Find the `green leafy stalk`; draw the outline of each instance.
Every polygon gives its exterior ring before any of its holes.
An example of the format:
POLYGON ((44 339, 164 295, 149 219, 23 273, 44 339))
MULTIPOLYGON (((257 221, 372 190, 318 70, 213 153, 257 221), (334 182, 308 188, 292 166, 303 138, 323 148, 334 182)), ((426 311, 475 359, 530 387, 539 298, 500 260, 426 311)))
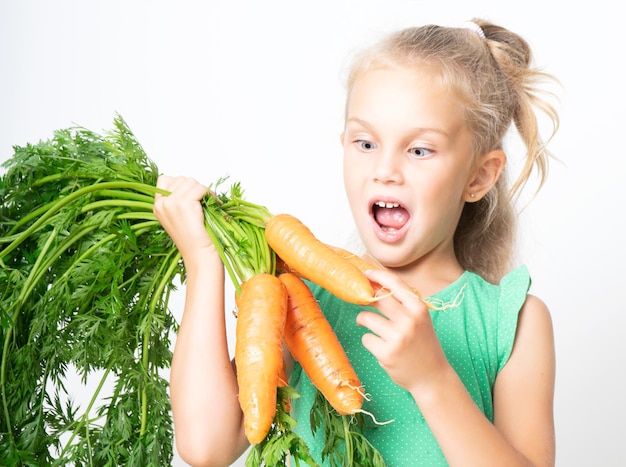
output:
POLYGON ((231 280, 237 292, 240 292, 240 285, 258 273, 275 273, 275 255, 265 240, 264 233, 265 225, 272 215, 265 207, 243 200, 243 191, 239 183, 233 184, 228 192, 218 194, 214 192, 227 180, 222 178, 213 185, 203 200, 204 213, 207 230, 222 259, 231 280))
MULTIPOLYGON (((150 371, 150 342, 155 331, 154 326, 156 319, 155 314, 159 312, 159 301, 161 301, 165 290, 166 290, 171 277, 175 275, 182 255, 177 251, 172 250, 169 254, 167 259, 164 261, 157 277, 162 277, 153 287, 153 293, 149 308, 149 314, 145 318, 146 324, 143 330, 142 353, 142 364, 145 375, 147 378, 150 371)), ((142 408, 141 415, 141 420, 140 437, 144 436, 146 432, 148 424, 148 408, 149 400, 147 386, 143 386, 141 393, 141 404, 142 408)), ((157 322, 157 330, 163 324, 157 322)))
MULTIPOLYGON (((0 252, 0 259, 4 257, 10 253, 22 243, 24 239, 28 237, 38 230, 44 228, 50 223, 50 219, 58 212, 73 201, 98 190, 107 190, 111 188, 125 188, 147 190, 148 187, 140 184, 125 182, 103 182, 82 188, 48 206, 44 213, 12 242, 0 252)), ((100 201, 99 205, 94 203, 82 209, 87 211, 96 208, 104 206, 127 206, 139 208, 144 210, 152 207, 147 203, 140 203, 124 199, 124 195, 122 194, 113 200, 107 200, 100 201)), ((160 191, 153 187, 152 192, 153 194, 160 191)), ((8 236, 12 233, 11 229, 8 233, 8 236)), ((20 222, 15 225, 19 226, 20 222)))
POLYGON ((70 437, 59 457, 63 460, 67 449, 71 446, 74 439, 82 430, 88 428, 89 425, 95 421, 89 418, 89 414, 96 403, 107 380, 109 375, 110 369, 107 369, 100 379, 96 389, 93 394, 87 406, 84 414, 75 425, 74 429, 71 433, 70 437))
MULTIPOLYGON (((2 360, 0 364, 0 387, 4 388, 7 380, 7 365, 8 359, 5 357, 8 355, 9 347, 11 341, 13 328, 9 328, 5 334, 4 338, 2 360)), ((32 278, 33 274, 31 273, 25 282, 20 294, 17 299, 17 305, 12 320, 16 321, 19 310, 19 304, 23 302, 30 289, 28 285, 32 282, 32 278)), ((6 425, 11 426, 11 415, 9 408, 5 391, 2 391, 2 399, 6 425)), ((56 235, 56 231, 54 229, 47 238, 46 242, 43 248, 44 253, 50 248, 56 235)), ((33 271, 37 271, 37 267, 43 260, 45 255, 38 255, 33 271)), ((9 431, 9 436, 13 441, 13 433, 9 431)))
POLYGON ((269 433, 262 442, 251 447, 245 462, 246 467, 271 466, 289 466, 292 455, 296 466, 305 465, 311 467, 320 467, 314 459, 304 441, 298 436, 293 431, 297 424, 295 420, 289 414, 290 401, 301 396, 290 386, 278 387, 277 411, 269 433))
POLYGON ((310 417, 312 430, 315 434, 319 429, 323 430, 325 443, 322 453, 323 459, 327 461, 331 467, 384 467, 386 464, 381 454, 367 439, 362 433, 366 425, 363 412, 352 415, 339 415, 322 394, 318 392, 312 407, 310 417))

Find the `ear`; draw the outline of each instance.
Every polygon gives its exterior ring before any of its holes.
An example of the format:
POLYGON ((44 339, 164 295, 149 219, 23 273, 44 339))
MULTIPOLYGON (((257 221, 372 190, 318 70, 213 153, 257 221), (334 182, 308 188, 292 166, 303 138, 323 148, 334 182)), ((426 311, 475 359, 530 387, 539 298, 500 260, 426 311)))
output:
POLYGON ((464 195, 465 202, 475 202, 479 200, 495 185, 504 169, 506 162, 506 156, 502 150, 494 150, 482 155, 478 160, 474 170, 468 181, 464 195))

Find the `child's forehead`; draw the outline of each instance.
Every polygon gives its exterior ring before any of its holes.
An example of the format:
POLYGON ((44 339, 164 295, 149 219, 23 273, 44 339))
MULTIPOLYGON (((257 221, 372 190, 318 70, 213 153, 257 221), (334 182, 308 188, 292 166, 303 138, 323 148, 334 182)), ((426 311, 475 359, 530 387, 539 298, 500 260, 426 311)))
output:
POLYGON ((431 129, 442 135, 453 135, 466 126, 465 117, 465 109, 462 103, 437 76, 427 72, 398 68, 373 69, 355 81, 346 109, 346 124, 351 127, 367 127, 390 134, 402 133, 415 133, 417 129, 431 129))
POLYGON ((365 86, 373 86, 378 87, 387 85, 396 87, 399 82, 405 84, 409 87, 422 87, 426 86, 438 88, 445 88, 450 92, 457 94, 457 90, 452 79, 444 74, 444 71, 437 65, 424 61, 418 63, 407 64, 399 63, 389 63, 377 66, 373 66, 362 69, 359 73, 355 74, 348 90, 348 98, 355 90, 355 88, 361 88, 365 86))
MULTIPOLYGON (((380 67, 367 70, 354 80, 348 98, 348 105, 362 102, 383 104, 389 101, 396 100, 397 105, 414 100, 423 101, 432 101, 434 96, 439 96, 441 105, 449 104, 449 101, 458 101, 457 94, 447 81, 443 80, 440 73, 430 67, 380 67)), ((432 104, 438 104, 435 100, 432 104)))
POLYGON ((368 101, 372 103, 378 98, 383 102, 387 99, 397 98, 400 104, 404 101, 412 99, 418 99, 423 102, 432 96, 439 96, 441 102, 432 102, 439 107, 444 107, 452 104, 456 108, 464 110, 469 100, 455 79, 447 74, 437 66, 424 62, 416 66, 394 65, 388 65, 369 68, 354 76, 346 97, 346 111, 357 101, 368 101))

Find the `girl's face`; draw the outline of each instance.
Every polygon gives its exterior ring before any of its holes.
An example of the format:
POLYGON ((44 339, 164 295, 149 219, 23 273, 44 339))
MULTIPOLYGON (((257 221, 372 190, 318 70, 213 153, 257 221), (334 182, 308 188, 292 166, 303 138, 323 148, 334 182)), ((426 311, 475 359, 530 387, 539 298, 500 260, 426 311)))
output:
POLYGON ((459 267, 453 248, 453 235, 465 201, 469 197, 468 184, 472 173, 471 134, 464 124, 462 107, 450 90, 446 88, 427 70, 400 68, 384 68, 369 71, 360 76, 354 84, 349 97, 345 131, 342 137, 344 152, 344 181, 348 199, 355 222, 368 253, 386 267, 413 270, 415 265, 426 264, 433 274, 458 273, 459 267))

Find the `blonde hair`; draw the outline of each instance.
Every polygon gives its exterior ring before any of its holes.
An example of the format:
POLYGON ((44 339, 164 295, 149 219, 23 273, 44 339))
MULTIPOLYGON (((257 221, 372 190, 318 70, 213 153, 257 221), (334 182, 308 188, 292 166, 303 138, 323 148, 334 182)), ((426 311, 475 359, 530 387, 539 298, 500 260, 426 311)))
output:
POLYGON ((530 66, 533 58, 529 44, 520 36, 504 28, 480 19, 473 19, 473 23, 481 28, 484 38, 474 30, 467 28, 452 28, 433 25, 405 29, 391 35, 356 57, 347 79, 348 99, 354 82, 366 71, 386 66, 423 67, 438 71, 443 82, 453 90, 465 108, 467 128, 473 133, 473 153, 475 157, 496 149, 502 149, 505 136, 513 124, 526 148, 524 163, 519 174, 510 187, 505 172, 494 186, 480 201, 465 204, 454 238, 455 255, 463 268, 475 272, 495 284, 511 268, 516 234, 515 223, 515 201, 534 173, 538 176, 538 191, 546 179, 550 154, 540 136, 536 110, 544 112, 552 124, 552 136, 558 127, 559 121, 556 111, 546 98, 554 95, 539 86, 546 81, 556 82, 554 77, 530 66))

